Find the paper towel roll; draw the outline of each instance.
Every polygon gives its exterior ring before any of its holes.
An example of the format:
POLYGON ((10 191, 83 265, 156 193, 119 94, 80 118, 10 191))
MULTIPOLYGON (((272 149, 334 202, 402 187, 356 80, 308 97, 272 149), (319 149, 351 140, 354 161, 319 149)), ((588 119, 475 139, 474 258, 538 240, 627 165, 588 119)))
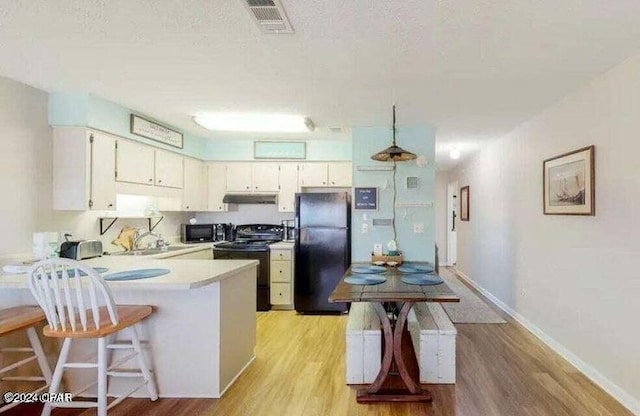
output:
POLYGON ((33 234, 33 255, 35 259, 45 259, 51 257, 52 248, 50 243, 54 243, 57 247, 58 239, 58 232, 37 232, 33 234))

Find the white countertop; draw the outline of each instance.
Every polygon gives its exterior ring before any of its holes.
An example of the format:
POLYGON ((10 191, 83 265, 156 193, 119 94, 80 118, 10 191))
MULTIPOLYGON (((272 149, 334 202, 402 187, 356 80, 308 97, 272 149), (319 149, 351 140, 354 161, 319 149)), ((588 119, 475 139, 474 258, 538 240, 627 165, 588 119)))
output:
MULTIPOLYGON (((115 290, 124 288, 138 290, 186 290, 198 288, 229 277, 241 271, 257 267, 260 261, 255 260, 201 260, 179 259, 167 259, 167 257, 210 249, 212 244, 189 246, 182 250, 145 256, 125 256, 121 255, 107 256, 86 260, 82 262, 93 267, 105 267, 109 269, 105 274, 131 270, 153 268, 165 268, 171 270, 169 274, 152 278, 127 281, 108 281, 109 287, 115 290)), ((26 279, 26 274, 5 274, 0 274, 0 289, 7 288, 27 288, 26 279)))

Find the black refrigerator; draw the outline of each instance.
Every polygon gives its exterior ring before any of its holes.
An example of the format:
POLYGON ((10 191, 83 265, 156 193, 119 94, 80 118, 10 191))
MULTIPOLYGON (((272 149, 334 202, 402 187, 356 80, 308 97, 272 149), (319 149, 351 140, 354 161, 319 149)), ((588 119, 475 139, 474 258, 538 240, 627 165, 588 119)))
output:
POLYGON ((294 300, 296 312, 319 314, 328 313, 342 313, 348 308, 346 303, 329 303, 328 298, 351 263, 351 206, 350 195, 344 191, 338 193, 312 193, 296 194, 295 217, 296 234, 295 247, 295 281, 294 288, 295 296, 294 300))

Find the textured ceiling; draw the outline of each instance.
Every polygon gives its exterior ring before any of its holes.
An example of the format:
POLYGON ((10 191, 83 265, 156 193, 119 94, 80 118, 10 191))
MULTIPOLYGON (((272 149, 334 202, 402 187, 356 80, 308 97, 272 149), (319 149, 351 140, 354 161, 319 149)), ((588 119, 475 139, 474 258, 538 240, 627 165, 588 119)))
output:
POLYGON ((448 167, 447 149, 453 144, 462 146, 463 153, 485 140, 501 136, 580 85, 640 49, 640 1, 440 0, 346 0, 282 0, 296 33, 292 35, 264 35, 259 32, 239 0, 56 0, 0 1, 0 74, 49 91, 87 91, 107 98, 201 136, 220 137, 193 124, 190 116, 201 111, 254 111, 299 113, 310 116, 319 128, 310 138, 336 138, 327 127, 378 126, 390 124, 391 103, 398 103, 398 125, 432 124, 437 130, 439 167, 448 167))

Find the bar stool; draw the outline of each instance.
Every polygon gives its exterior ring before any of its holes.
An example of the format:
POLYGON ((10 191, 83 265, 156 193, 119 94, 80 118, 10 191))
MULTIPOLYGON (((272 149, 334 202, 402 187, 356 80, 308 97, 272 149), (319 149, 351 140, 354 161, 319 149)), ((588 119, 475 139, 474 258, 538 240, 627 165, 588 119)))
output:
POLYGON ((54 371, 49 393, 58 394, 64 370, 68 368, 81 369, 97 368, 98 372, 97 380, 72 393, 72 398, 97 384, 97 401, 46 402, 41 416, 49 416, 53 407, 77 407, 97 408, 97 416, 106 416, 108 410, 142 387, 146 385, 151 400, 155 401, 158 397, 157 388, 151 371, 144 357, 140 341, 139 324, 154 311, 151 306, 128 305, 124 306, 115 305, 111 292, 103 279, 95 270, 76 261, 67 259, 49 259, 37 263, 31 267, 28 273, 28 282, 31 292, 45 313, 48 324, 43 331, 45 336, 64 339, 57 364, 54 371), (97 362, 68 362, 71 341, 77 338, 97 338, 97 362), (140 377, 143 381, 125 394, 107 404, 107 377, 140 377), (130 354, 110 365, 108 365, 107 349, 134 350, 130 354), (137 357, 139 371, 134 372, 117 367, 137 357), (131 341, 115 341, 118 334, 125 330, 130 332, 131 341))
MULTIPOLYGON (((0 381, 29 382, 43 382, 46 384, 34 390, 30 393, 38 393, 43 391, 50 386, 52 379, 52 373, 48 362, 35 329, 35 325, 45 321, 45 315, 39 307, 35 306, 19 306, 0 310, 0 338, 16 331, 26 329, 27 336, 30 343, 30 347, 8 347, 0 349, 0 354, 5 355, 8 353, 32 353, 32 355, 6 366, 0 369, 0 381), (4 374, 28 364, 35 360, 37 360, 42 376, 1 376, 4 374)), ((18 405, 18 401, 0 406, 0 414, 18 405)))

